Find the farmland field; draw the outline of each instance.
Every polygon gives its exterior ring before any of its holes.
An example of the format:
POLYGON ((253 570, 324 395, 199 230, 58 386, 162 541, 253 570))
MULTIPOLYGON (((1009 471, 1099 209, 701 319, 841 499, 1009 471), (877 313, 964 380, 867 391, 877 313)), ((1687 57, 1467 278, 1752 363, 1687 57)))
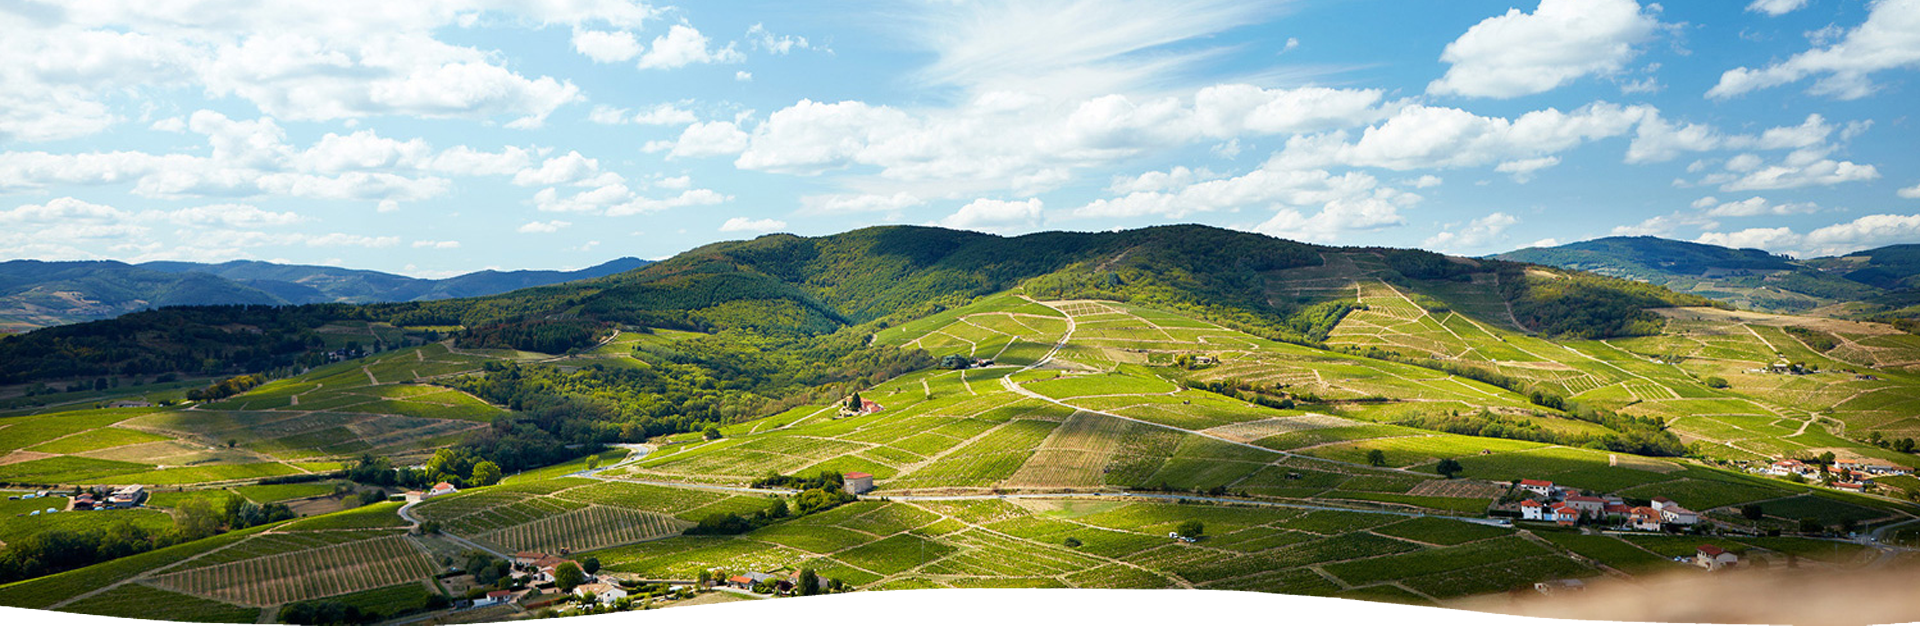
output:
POLYGON ((355 592, 425 578, 433 574, 433 566, 421 551, 402 537, 385 537, 250 559, 161 575, 152 580, 160 587, 238 604, 266 606, 355 592))

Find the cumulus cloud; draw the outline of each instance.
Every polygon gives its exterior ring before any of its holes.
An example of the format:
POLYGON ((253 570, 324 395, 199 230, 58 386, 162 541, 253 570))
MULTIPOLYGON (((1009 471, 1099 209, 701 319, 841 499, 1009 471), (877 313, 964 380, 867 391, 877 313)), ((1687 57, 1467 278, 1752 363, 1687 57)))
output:
POLYGON ((1900 215, 1883 214, 1866 216, 1818 228, 1803 234, 1786 227, 1745 229, 1731 232, 1710 232, 1699 236, 1698 242, 1734 247, 1751 247, 1803 257, 1839 255, 1865 249, 1895 244, 1920 242, 1920 215, 1900 215))
POLYGON ((671 26, 667 34, 654 38, 650 47, 639 59, 638 65, 639 69, 675 69, 694 64, 737 63, 745 61, 745 56, 737 50, 732 42, 717 50, 710 48, 710 39, 691 26, 681 24, 671 26))
POLYGON ((575 51, 598 63, 624 62, 640 55, 642 47, 634 33, 627 31, 602 31, 575 29, 571 41, 575 51))
POLYGON ((1809 0, 1754 0, 1745 9, 1750 12, 1761 13, 1771 16, 1777 17, 1805 7, 1809 0))
POLYGON ((1504 239, 1506 230, 1518 223, 1518 219, 1505 213, 1496 212, 1461 224, 1450 225, 1444 230, 1424 240, 1420 246, 1431 249, 1456 252, 1483 248, 1492 243, 1504 239))
POLYGON ((772 33, 762 23, 756 23, 749 28, 746 35, 749 42, 758 50, 777 55, 785 55, 797 50, 806 50, 815 48, 805 37, 788 35, 783 36, 772 33))
POLYGON ((412 242, 411 247, 418 249, 457 249, 462 246, 459 241, 454 241, 450 240, 444 241, 436 241, 423 240, 412 242))
POLYGON ((1912 199, 1920 199, 1920 184, 1916 184, 1916 185, 1898 190, 1897 194, 1901 197, 1912 199))
POLYGON ((1548 158, 1590 141, 1622 136, 1639 124, 1653 109, 1643 106, 1620 106, 1597 101, 1567 113, 1551 108, 1526 113, 1513 119, 1478 115, 1461 109, 1409 104, 1383 123, 1367 127, 1355 141, 1345 131, 1291 138, 1276 162, 1293 167, 1363 166, 1403 171, 1468 167, 1514 163, 1507 168, 1517 174, 1552 166, 1548 158))
POLYGON ((513 184, 523 186, 544 186, 579 182, 599 174, 599 164, 597 159, 588 158, 575 151, 570 151, 566 155, 547 159, 537 168, 529 168, 518 171, 512 180, 513 184))
POLYGON ((1637 47, 1652 39, 1661 26, 1653 12, 1644 9, 1634 0, 1542 0, 1532 15, 1518 9, 1481 21, 1444 49, 1441 60, 1451 65, 1445 75, 1429 84, 1427 91, 1432 94, 1500 98, 1509 98, 1545 92, 1587 76, 1617 74, 1639 53, 1637 47))
POLYGON ((953 214, 936 221, 935 225, 956 229, 990 232, 1014 231, 1032 228, 1040 224, 1043 219, 1044 204, 1040 199, 1034 198, 1023 201, 1008 201, 980 198, 963 206, 953 214))
POLYGON ((1716 197, 1708 196, 1697 199, 1690 204, 1690 209, 1648 219, 1636 224, 1618 226, 1613 229, 1613 235, 1636 236, 1672 236, 1683 228, 1695 228, 1701 230, 1718 230, 1722 219, 1764 216, 1788 216, 1810 214, 1820 211, 1820 206, 1812 202, 1775 202, 1758 196, 1736 201, 1722 201, 1716 197))
POLYGON ((1758 90, 1795 83, 1813 77, 1820 78, 1809 88, 1808 93, 1846 99, 1863 98, 1876 92, 1870 77, 1877 72, 1920 66, 1920 0, 1878 0, 1872 6, 1864 22, 1850 30, 1837 42, 1796 54, 1785 60, 1757 69, 1741 67, 1724 72, 1716 85, 1706 93, 1708 98, 1725 99, 1739 96, 1758 90))
POLYGON ((695 158, 738 154, 748 149, 750 137, 733 122, 723 121, 690 124, 669 147, 668 158, 690 157, 695 158))
POLYGON ((736 217, 727 219, 719 228, 720 232, 749 232, 763 234, 784 230, 787 226, 786 222, 774 219, 752 219, 745 217, 736 217))

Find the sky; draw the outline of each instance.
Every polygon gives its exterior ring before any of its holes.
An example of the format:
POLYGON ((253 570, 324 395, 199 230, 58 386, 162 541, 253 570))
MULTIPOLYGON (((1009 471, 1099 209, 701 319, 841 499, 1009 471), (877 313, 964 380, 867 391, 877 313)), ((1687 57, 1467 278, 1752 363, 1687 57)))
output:
POLYGON ((1905 106, 1920 102, 1920 0, 1736 0, 1663 4, 1630 0, 1052 0, 643 3, 621 0, 0 0, 0 260, 257 260, 350 266, 436 278, 482 269, 575 269, 622 257, 663 258, 700 245, 773 233, 824 235, 878 224, 932 225, 1002 234, 1201 223, 1317 243, 1425 248, 1468 256, 1630 233, 1812 256, 1920 240, 1920 138, 1905 106))

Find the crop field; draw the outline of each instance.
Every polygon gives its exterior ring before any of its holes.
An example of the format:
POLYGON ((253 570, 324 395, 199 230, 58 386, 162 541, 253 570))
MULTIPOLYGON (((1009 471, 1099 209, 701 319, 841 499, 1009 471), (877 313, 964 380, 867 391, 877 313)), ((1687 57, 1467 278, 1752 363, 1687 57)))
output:
POLYGON ((372 539, 262 557, 160 575, 152 580, 158 587, 248 606, 267 606, 349 593, 427 578, 434 573, 433 565, 417 546, 398 536, 372 539))
POLYGON ((583 551, 605 548, 678 535, 694 523, 663 515, 634 510, 601 506, 589 507, 478 534, 478 541, 495 544, 496 551, 561 550, 583 551))
POLYGON ((1055 429, 1043 440, 1038 449, 1006 483, 1011 487, 1096 487, 1104 485, 1104 472, 1122 442, 1137 431, 1158 429, 1112 417, 1079 412, 1055 429))

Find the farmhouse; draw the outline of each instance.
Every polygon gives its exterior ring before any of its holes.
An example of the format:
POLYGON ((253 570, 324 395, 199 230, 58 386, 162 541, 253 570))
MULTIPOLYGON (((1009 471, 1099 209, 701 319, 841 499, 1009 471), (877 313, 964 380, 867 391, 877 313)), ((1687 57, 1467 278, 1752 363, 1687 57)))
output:
POLYGON ((530 568, 547 568, 554 567, 567 560, 542 552, 528 551, 522 551, 515 554, 515 563, 520 566, 530 568))
POLYGON ((1575 509, 1557 504, 1553 513, 1555 523, 1562 525, 1572 525, 1577 524, 1581 516, 1581 512, 1575 509))
POLYGON ((1579 495, 1569 495, 1561 503, 1566 507, 1590 516, 1599 516, 1605 513, 1607 506, 1606 500, 1598 497, 1579 495))
POLYGON ((1630 527, 1636 530, 1647 531, 1660 531, 1663 521, 1663 515, 1659 510, 1651 507, 1633 507, 1628 518, 1630 527))
POLYGON ((1782 477, 1792 474, 1798 474, 1805 476, 1814 474, 1815 470, 1812 466, 1796 460, 1784 459, 1772 464, 1767 471, 1769 475, 1782 477))
POLYGON ((1585 585, 1583 581, 1576 579, 1565 579, 1534 583, 1534 589, 1543 595, 1550 595, 1559 592, 1576 592, 1585 590, 1585 585))
POLYGON ((1662 522, 1670 524, 1683 525, 1693 525, 1699 523, 1699 514, 1669 501, 1660 509, 1662 522))
POLYGON ((96 500, 93 495, 87 493, 83 493, 72 498, 69 503, 68 511, 86 511, 93 510, 95 506, 96 500))
POLYGON ((421 496, 424 498, 430 498, 450 494, 458 491, 457 487, 453 484, 445 481, 436 484, 421 496))
POLYGON ((1694 564, 1708 570, 1713 571, 1736 566, 1739 558, 1734 554, 1714 545, 1699 545, 1697 549, 1694 564))
POLYGON ((153 403, 143 400, 117 400, 107 404, 106 407, 111 409, 132 408, 145 408, 152 407, 153 403))
POLYGON ((843 475, 843 488, 847 493, 857 495, 867 493, 874 488, 873 476, 869 473, 859 472, 853 472, 843 475))
POLYGON ((1527 499, 1520 503, 1522 519, 1526 520, 1541 521, 1545 521, 1545 505, 1538 501, 1531 499, 1527 499))
POLYGON ((512 591, 506 590, 498 590, 489 592, 481 599, 475 600, 474 607, 481 607, 507 603, 512 600, 512 591))
POLYGON ((1557 488, 1553 482, 1544 480, 1524 479, 1520 481, 1520 489, 1544 496, 1552 496, 1557 488))
POLYGON ((106 502, 110 508, 125 508, 137 506, 146 499, 147 493, 143 486, 137 484, 122 487, 113 491, 106 502))
POLYGON ((594 595, 596 600, 603 604, 610 604, 620 599, 628 597, 629 593, 618 586, 606 583, 583 584, 575 588, 574 595, 582 597, 590 593, 594 595))

